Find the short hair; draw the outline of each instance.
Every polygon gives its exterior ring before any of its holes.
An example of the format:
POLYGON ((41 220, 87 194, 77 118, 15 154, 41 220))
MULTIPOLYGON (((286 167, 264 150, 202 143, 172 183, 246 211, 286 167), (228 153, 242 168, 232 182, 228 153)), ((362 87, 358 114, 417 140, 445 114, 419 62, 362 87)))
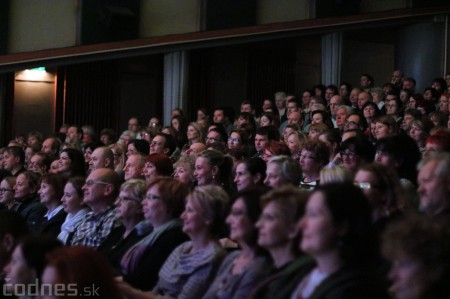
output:
POLYGON ((436 166, 434 170, 435 175, 441 177, 443 177, 450 176, 450 153, 441 152, 436 152, 423 159, 418 163, 418 169, 422 168, 423 166, 429 162, 433 161, 437 161, 438 164, 436 166))
POLYGON ((382 114, 381 113, 381 112, 377 104, 372 101, 367 101, 369 102, 364 103, 361 109, 361 115, 363 115, 364 109, 369 106, 372 106, 374 108, 375 112, 374 117, 376 117, 382 114))
POLYGON ((54 193, 54 198, 59 202, 62 197, 64 193, 64 187, 66 183, 67 179, 62 176, 62 175, 58 174, 48 173, 49 174, 44 174, 41 179, 41 183, 45 183, 51 186, 52 186, 54 193))
POLYGON ((171 156, 175 150, 177 146, 175 137, 172 135, 160 132, 155 135, 157 136, 161 136, 165 138, 164 148, 168 148, 169 150, 169 152, 167 154, 167 156, 171 156))
POLYGON ((372 87, 373 86, 375 82, 373 76, 369 75, 371 74, 365 73, 360 76, 362 77, 366 77, 370 82, 369 87, 372 87))
POLYGON ((364 137, 363 138, 359 137, 351 137, 342 142, 340 147, 340 151, 344 151, 348 149, 352 151, 361 158, 361 162, 362 164, 366 163, 370 163, 373 161, 375 154, 375 146, 369 141, 364 137))
POLYGON ((314 160, 323 167, 327 165, 329 162, 330 153, 330 149, 327 144, 322 141, 314 139, 313 139, 306 141, 303 146, 303 150, 305 150, 309 151, 313 153, 315 157, 314 160))
POLYGON ((34 192, 37 192, 39 188, 39 185, 41 181, 41 175, 32 171, 28 171, 28 170, 18 174, 21 175, 22 175, 27 179, 28 185, 29 188, 37 190, 34 192))
POLYGON ((347 105, 340 105, 337 109, 337 110, 344 109, 345 109, 348 115, 350 115, 354 113, 354 112, 353 108, 347 105))
POLYGON ((331 128, 324 123, 315 123, 310 125, 308 131, 309 132, 313 130, 314 130, 319 133, 319 135, 325 132, 326 131, 330 130, 331 128))
POLYGON ((145 197, 147 189, 147 183, 145 180, 132 178, 126 181, 120 186, 120 191, 127 191, 131 192, 133 198, 131 198, 139 203, 141 203, 145 198, 145 197))
POLYGON ((267 150, 271 153, 275 155, 284 155, 288 156, 291 155, 290 149, 289 148, 286 144, 286 143, 279 141, 273 140, 266 146, 265 150, 267 150))
POLYGON ((450 152, 450 131, 446 130, 440 130, 429 136, 426 140, 426 144, 437 144, 443 152, 450 152))
POLYGON ((120 176, 113 170, 108 168, 100 168, 102 169, 97 169, 96 171, 100 170, 103 172, 100 177, 99 180, 112 185, 113 189, 111 193, 111 197, 115 199, 118 195, 120 190, 121 180, 120 176))
POLYGON ((22 147, 16 146, 8 146, 5 151, 6 152, 11 155, 15 157, 19 157, 19 161, 22 165, 24 163, 25 159, 25 153, 22 147))
POLYGON ((187 197, 187 201, 192 201, 193 205, 200 209, 200 211, 204 219, 210 223, 208 228, 210 233, 215 236, 220 236, 223 232, 226 215, 227 216, 229 208, 229 198, 227 194, 220 186, 212 185, 208 185, 204 186, 197 186, 187 197))
MULTIPOLYGON (((144 155, 148 155, 150 151, 150 147, 148 142, 146 140, 140 139, 134 139, 129 142, 128 145, 133 144, 137 151, 143 154, 144 155)), ((167 144, 167 143, 168 142, 164 143, 167 144)))
MULTIPOLYGON (((261 198, 262 206, 265 207, 271 203, 276 206, 280 213, 283 220, 289 225, 295 225, 303 216, 305 212, 306 205, 308 197, 308 192, 300 189, 296 186, 285 185, 270 191, 261 198)), ((299 252, 298 246, 301 235, 299 234, 293 242, 291 250, 292 252, 297 253, 299 252)))
POLYGON ((84 134, 88 135, 92 137, 94 140, 96 137, 96 133, 94 127, 90 125, 84 125, 81 127, 83 134, 84 134))
POLYGON ((271 157, 267 163, 267 165, 272 163, 280 166, 280 177, 283 182, 292 184, 298 186, 302 177, 302 172, 299 163, 295 160, 289 156, 283 155, 271 157))
POLYGON ((387 126, 391 129, 394 134, 397 134, 399 130, 399 126, 395 119, 392 116, 388 115, 381 115, 374 119, 373 122, 383 124, 387 126))
POLYGON ((268 136, 266 137, 270 140, 280 140, 280 133, 278 128, 272 125, 268 125, 270 126, 261 127, 257 129, 256 134, 259 135, 268 136))
POLYGON ((166 207, 169 214, 172 218, 179 218, 183 211, 184 210, 185 200, 188 194, 189 190, 187 186, 176 179, 167 177, 156 177, 149 182, 147 190, 152 187, 156 186, 160 194, 162 200, 166 207))
POLYGON ((100 136, 105 135, 109 138, 111 142, 115 142, 117 138, 117 134, 115 130, 110 128, 105 128, 100 132, 100 136))
POLYGON ((207 133, 212 132, 213 132, 218 133, 221 139, 221 143, 222 142, 226 144, 228 139, 228 135, 226 131, 223 127, 224 126, 219 126, 214 128, 213 128, 207 133))
POLYGON ((152 153, 145 159, 145 163, 149 163, 153 164, 158 174, 158 175, 165 176, 169 176, 173 174, 173 167, 172 163, 170 159, 167 155, 158 153, 152 153))

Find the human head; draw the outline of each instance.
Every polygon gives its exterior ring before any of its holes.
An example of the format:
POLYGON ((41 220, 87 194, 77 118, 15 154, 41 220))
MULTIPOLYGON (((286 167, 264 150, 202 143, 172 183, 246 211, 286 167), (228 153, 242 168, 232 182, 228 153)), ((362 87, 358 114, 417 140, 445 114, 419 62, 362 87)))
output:
POLYGON ((131 179, 124 182, 120 187, 119 194, 116 201, 116 215, 119 220, 120 218, 122 222, 127 221, 132 221, 136 223, 143 219, 143 213, 141 205, 145 197, 147 189, 147 184, 145 180, 139 179, 131 179))
MULTIPOLYGON (((304 211, 307 199, 307 192, 299 189, 295 186, 283 186, 283 187, 271 190, 261 198, 263 209, 261 216, 257 224, 259 230, 258 245, 264 248, 270 252, 279 249, 285 248, 295 256, 298 252, 298 233, 297 224, 300 218, 304 215, 304 211)), ((274 260, 275 266, 277 267, 281 266, 279 260, 274 260)), ((272 256, 275 258, 278 256, 272 256)))
POLYGON ((237 165, 235 177, 234 176, 234 181, 238 190, 246 189, 256 185, 262 186, 266 176, 266 163, 260 158, 247 158, 242 161, 237 165))
POLYGON ((149 155, 145 160, 144 166, 142 170, 146 180, 149 181, 154 178, 158 176, 171 176, 173 173, 173 168, 171 160, 164 154, 155 153, 149 155))
POLYGON ((205 150, 198 155, 195 163, 195 167, 194 176, 196 177, 198 185, 217 184, 222 184, 227 191, 231 186, 231 179, 233 162, 231 157, 223 155, 221 152, 214 150, 205 150))
POLYGON ((104 210, 109 206, 113 204, 116 198, 119 193, 119 189, 121 181, 119 175, 113 170, 104 168, 100 168, 93 171, 89 174, 83 187, 84 197, 83 202, 87 205, 92 209, 94 213, 97 213, 104 210))
POLYGON ((9 210, 4 209, 0 211, 0 265, 1 269, 4 269, 6 265, 10 262, 11 256, 14 249, 19 240, 30 232, 27 224, 24 218, 17 213, 9 210))
POLYGON ((418 182, 418 187, 417 191, 420 198, 420 204, 419 208, 423 213, 431 215, 437 215, 450 206, 450 153, 435 153, 424 159, 418 165, 419 170, 417 182, 418 182))
POLYGON ((368 89, 374 86, 374 80, 372 76, 366 73, 367 74, 362 74, 360 78, 360 85, 362 89, 368 89))
POLYGON ((42 276, 42 282, 50 293, 56 293, 61 285, 68 286, 71 290, 65 290, 69 293, 74 292, 77 294, 86 294, 86 290, 92 290, 92 286, 100 286, 95 288, 95 295, 104 298, 116 299, 120 298, 120 292, 114 279, 114 271, 105 256, 91 248, 78 246, 74 247, 61 247, 54 250, 47 256, 47 264, 42 276))
POLYGON ((89 163, 89 170, 91 171, 100 168, 107 168, 114 169, 114 155, 110 148, 106 147, 107 146, 103 146, 95 149, 91 155, 91 159, 89 163))
POLYGON ((184 222, 183 231, 189 235, 191 235, 199 229, 192 226, 189 220, 189 214, 191 209, 193 209, 202 216, 203 228, 206 229, 206 233, 211 237, 215 238, 221 235, 224 229, 225 218, 228 213, 229 205, 229 198, 227 194, 220 186, 209 185, 207 186, 197 186, 186 198, 186 207, 181 216, 184 222))
MULTIPOLYGON (((148 183, 147 196, 143 203, 144 207, 144 212, 153 212, 145 210, 150 208, 148 205, 150 201, 156 199, 149 199, 148 195, 151 191, 152 188, 156 188, 157 192, 159 192, 159 199, 163 205, 164 205, 168 215, 167 220, 176 219, 180 217, 184 209, 185 201, 189 190, 187 186, 178 180, 173 178, 165 177, 159 177, 152 180, 148 183)), ((147 220, 152 220, 147 217, 149 215, 145 215, 147 220)))
POLYGON ((175 169, 173 175, 173 177, 189 187, 193 187, 195 180, 194 174, 195 166, 195 157, 190 155, 186 155, 188 156, 182 156, 174 165, 175 169))
POLYGON ((340 153, 343 163, 343 167, 347 168, 354 173, 360 165, 367 163, 371 163, 373 161, 375 154, 375 149, 373 145, 366 138, 362 137, 352 137, 342 142, 340 148, 340 153))
POLYGON ((361 190, 351 183, 331 183, 317 186, 314 192, 310 196, 306 206, 305 215, 301 221, 300 226, 302 233, 302 239, 300 246, 303 251, 315 258, 326 252, 332 251, 337 252, 342 266, 349 265, 358 267, 369 263, 374 249, 371 219, 371 211, 368 202, 361 190), (315 220, 314 216, 319 214, 320 220, 315 220), (318 223, 322 224, 319 231, 318 223))
POLYGON ((108 128, 104 128, 100 133, 100 141, 106 146, 108 146, 112 144, 116 141, 117 138, 117 134, 115 130, 108 128))
POLYGON ((62 175, 58 174, 53 174, 49 173, 51 174, 46 174, 42 176, 41 181, 40 188, 38 192, 40 199, 41 203, 50 208, 52 205, 60 206, 60 201, 64 193, 64 187, 66 183, 66 179, 62 175))
POLYGON ((142 178, 143 174, 143 170, 145 163, 146 156, 140 155, 142 154, 136 153, 138 154, 133 154, 129 156, 128 155, 124 169, 123 169, 125 173, 124 177, 125 181, 133 178, 142 178))
POLYGON ((24 151, 21 147, 17 146, 8 146, 3 154, 3 164, 4 168, 13 173, 17 171, 22 168, 25 161, 25 155, 24 151))
POLYGON ((446 222, 445 222, 422 215, 409 215, 394 223, 388 227, 383 235, 382 242, 382 251, 384 255, 389 261, 392 266, 387 277, 393 282, 389 290, 394 294, 396 298, 402 299, 417 298, 447 298, 450 294, 450 289, 448 283, 450 276, 450 231, 446 222))
POLYGON ((75 176, 86 176, 86 170, 84 158, 83 154, 81 151, 71 148, 67 148, 62 150, 60 154, 60 158, 58 163, 59 167, 58 172, 59 172, 68 177, 75 176))
POLYGON ((279 187, 283 185, 290 184, 296 186, 298 186, 302 176, 302 172, 298 161, 294 160, 289 156, 275 156, 271 157, 267 163, 266 177, 264 181, 265 185, 275 188, 279 187))
MULTIPOLYGON (((11 261, 5 269, 8 283, 7 288, 9 294, 15 294, 13 293, 17 286, 22 286, 22 288, 18 288, 25 290, 32 289, 31 284, 38 284, 35 287, 37 292, 40 287, 40 283, 42 274, 46 265, 46 255, 58 247, 62 247, 62 243, 53 237, 46 235, 28 235, 19 241, 14 250, 11 261)), ((26 293, 27 296, 32 294, 26 293)))
POLYGON ((150 154, 153 153, 160 153, 165 154, 169 157, 172 155, 176 148, 176 141, 174 137, 172 135, 163 133, 158 133, 153 139, 151 143, 150 144, 150 154))

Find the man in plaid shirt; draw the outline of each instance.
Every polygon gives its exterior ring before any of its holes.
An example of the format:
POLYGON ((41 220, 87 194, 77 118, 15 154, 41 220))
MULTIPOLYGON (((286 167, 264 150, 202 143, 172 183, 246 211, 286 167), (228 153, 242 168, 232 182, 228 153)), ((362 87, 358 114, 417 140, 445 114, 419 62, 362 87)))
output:
POLYGON ((119 192, 120 184, 120 178, 114 170, 104 168, 100 168, 95 170, 89 175, 83 188, 84 194, 83 202, 93 210, 88 213, 77 228, 71 240, 71 245, 84 246, 96 248, 103 242, 112 231, 120 226, 120 222, 116 218, 114 203, 119 192))

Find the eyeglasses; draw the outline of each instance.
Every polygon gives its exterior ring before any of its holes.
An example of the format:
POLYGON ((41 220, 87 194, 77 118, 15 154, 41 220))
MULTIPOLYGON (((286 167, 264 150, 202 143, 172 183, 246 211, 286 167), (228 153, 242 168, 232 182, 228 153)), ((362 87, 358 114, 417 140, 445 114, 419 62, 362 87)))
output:
POLYGON ((340 152, 340 155, 342 159, 345 159, 347 157, 351 159, 355 157, 354 156, 357 154, 353 152, 348 151, 350 152, 340 152))
POLYGON ((134 198, 126 197, 122 197, 118 196, 116 200, 119 201, 133 201, 140 202, 138 199, 134 198))
POLYGON ((386 104, 385 106, 388 108, 393 108, 398 106, 395 104, 386 104))
POLYGON ((206 140, 208 142, 212 143, 216 142, 220 142, 220 140, 210 137, 206 137, 205 141, 206 140))
POLYGON ((240 142, 240 139, 238 138, 229 137, 228 140, 229 141, 234 144, 236 144, 240 142))
POLYGON ((110 183, 99 181, 89 180, 85 182, 85 185, 89 187, 93 186, 95 184, 112 185, 110 183))
POLYGON ((152 141, 150 144, 150 146, 161 146, 162 144, 162 142, 156 141, 152 141))
POLYGON ((368 182, 354 182, 354 185, 359 188, 364 190, 365 189, 376 189, 380 187, 376 185, 368 182))
POLYGON ((0 191, 0 193, 3 193, 7 191, 14 192, 14 190, 13 189, 9 189, 1 188, 0 191))

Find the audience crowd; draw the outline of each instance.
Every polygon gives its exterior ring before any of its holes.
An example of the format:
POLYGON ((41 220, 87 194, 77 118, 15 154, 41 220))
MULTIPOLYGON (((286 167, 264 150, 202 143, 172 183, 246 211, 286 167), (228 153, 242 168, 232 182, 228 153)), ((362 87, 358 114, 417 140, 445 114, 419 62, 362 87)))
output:
POLYGON ((50 137, 35 131, 17 137, 0 149, 0 257, 2 295, 23 298, 56 298, 92 296, 107 298, 335 298, 398 298, 403 299, 450 298, 450 73, 431 81, 425 91, 417 90, 414 78, 406 77, 401 70, 395 70, 390 80, 378 86, 370 74, 361 74, 359 87, 344 82, 339 85, 316 85, 298 95, 277 91, 272 99, 263 99, 259 105, 243 100, 238 113, 226 105, 209 112, 198 107, 196 119, 188 120, 179 107, 173 110, 169 126, 163 126, 161 118, 153 114, 145 125, 136 116, 129 119, 128 128, 119 134, 110 128, 94 128, 88 124, 64 125, 50 137))

